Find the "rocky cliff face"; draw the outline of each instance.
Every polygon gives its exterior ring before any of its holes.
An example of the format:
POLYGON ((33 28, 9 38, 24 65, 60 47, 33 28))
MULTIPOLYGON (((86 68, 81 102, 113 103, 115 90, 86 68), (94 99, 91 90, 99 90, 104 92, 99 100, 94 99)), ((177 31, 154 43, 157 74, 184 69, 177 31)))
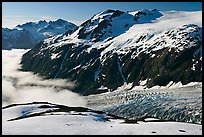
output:
POLYGON ((202 81, 202 28, 189 20, 184 20, 184 22, 176 22, 176 19, 181 20, 185 16, 178 16, 179 14, 183 14, 189 18, 194 16, 187 13, 163 13, 157 10, 144 10, 133 12, 126 12, 115 10, 108 10, 95 15, 90 19, 83 23, 72 35, 68 36, 62 35, 53 37, 42 42, 37 45, 24 55, 21 62, 23 71, 32 71, 45 77, 54 79, 58 78, 69 79, 77 83, 73 91, 83 95, 95 94, 108 91, 112 91, 125 84, 130 84, 132 88, 138 85, 142 85, 148 88, 152 87, 156 85, 165 86, 171 82, 180 82, 183 84, 196 81, 202 81), (165 26, 168 22, 171 23, 170 27, 165 26))

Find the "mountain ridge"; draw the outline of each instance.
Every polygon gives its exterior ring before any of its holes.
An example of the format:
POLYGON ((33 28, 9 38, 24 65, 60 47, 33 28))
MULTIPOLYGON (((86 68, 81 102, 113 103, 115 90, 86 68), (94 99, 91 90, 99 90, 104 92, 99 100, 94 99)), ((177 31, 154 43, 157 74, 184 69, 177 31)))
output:
POLYGON ((202 82, 202 25, 200 24, 201 20, 197 19, 201 14, 200 12, 163 12, 156 10, 142 10, 130 13, 117 10, 107 10, 95 15, 80 25, 78 29, 69 36, 63 35, 53 37, 45 40, 36 46, 24 55, 21 62, 23 71, 32 71, 41 75, 45 78, 58 78, 69 79, 76 82, 76 87, 73 91, 83 95, 96 94, 114 90, 125 84, 132 84, 132 88, 136 86, 140 85, 141 81, 147 81, 143 84, 148 88, 158 85, 163 87, 171 82, 180 82, 183 84, 187 84, 190 82, 202 82), (119 28, 121 29, 120 33, 115 33, 114 25, 121 24, 119 28), (126 27, 126 23, 133 24, 129 27, 126 27), (135 22, 134 18, 138 18, 135 22), (46 68, 41 66, 46 65, 46 68))
POLYGON ((12 29, 6 28, 2 28, 2 45, 3 45, 2 49, 22 48, 28 49, 31 48, 40 42, 47 38, 64 33, 71 34, 77 27, 76 25, 72 23, 65 20, 59 19, 55 21, 50 21, 48 22, 44 20, 43 20, 36 22, 29 22, 19 25, 18 25, 12 29))

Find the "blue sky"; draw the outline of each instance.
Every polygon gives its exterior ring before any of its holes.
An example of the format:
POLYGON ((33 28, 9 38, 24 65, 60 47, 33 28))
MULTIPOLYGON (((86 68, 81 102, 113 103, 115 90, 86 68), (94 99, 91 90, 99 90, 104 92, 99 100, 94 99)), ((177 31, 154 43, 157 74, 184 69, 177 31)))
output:
POLYGON ((50 20, 56 20, 60 18, 63 19, 70 21, 78 25, 79 25, 83 22, 91 17, 95 14, 104 10, 109 9, 117 9, 125 11, 130 11, 142 9, 158 9, 162 11, 170 10, 189 11, 201 11, 202 9, 202 3, 200 2, 2 2, 2 27, 5 27, 12 28, 19 24, 21 24, 29 21, 50 20))

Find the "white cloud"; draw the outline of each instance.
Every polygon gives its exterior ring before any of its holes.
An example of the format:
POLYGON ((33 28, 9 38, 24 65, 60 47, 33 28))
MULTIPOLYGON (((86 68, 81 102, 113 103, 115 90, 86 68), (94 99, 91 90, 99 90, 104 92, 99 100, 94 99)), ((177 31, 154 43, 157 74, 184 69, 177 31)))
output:
POLYGON ((26 50, 13 50, 9 51, 5 50, 2 50, 2 106, 4 106, 13 103, 26 103, 36 101, 43 101, 53 103, 61 104, 71 106, 86 106, 86 102, 83 97, 82 97, 75 93, 71 92, 71 88, 72 89, 74 85, 73 83, 66 80, 61 79, 55 80, 44 80, 40 77, 30 72, 24 72, 16 70, 21 66, 19 64, 22 54, 26 52, 26 50))

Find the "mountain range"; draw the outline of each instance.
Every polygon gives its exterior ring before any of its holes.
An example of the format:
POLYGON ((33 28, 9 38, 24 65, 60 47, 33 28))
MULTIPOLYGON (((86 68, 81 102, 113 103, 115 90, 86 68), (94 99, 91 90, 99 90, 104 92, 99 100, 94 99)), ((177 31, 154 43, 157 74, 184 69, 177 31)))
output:
POLYGON ((29 49, 45 39, 59 34, 66 33, 67 35, 74 31, 77 27, 76 25, 70 22, 60 19, 59 19, 55 21, 50 21, 48 22, 44 20, 45 21, 33 22, 28 22, 24 24, 20 25, 18 25, 13 29, 6 28, 2 28, 2 49, 10 49, 14 48, 16 49, 20 49, 24 48, 25 49, 29 49))
POLYGON ((160 11, 156 9, 151 10, 125 11, 107 9, 93 16, 78 27, 69 35, 63 34, 51 37, 39 43, 26 53, 23 56, 21 63, 23 71, 32 71, 41 75, 46 79, 68 79, 75 82, 75 87, 73 91, 82 95, 96 94, 115 90, 120 87, 128 85, 128 89, 132 89, 136 86, 142 86, 145 88, 150 88, 154 86, 170 86, 171 84, 180 82, 183 84, 187 84, 191 82, 202 82, 202 11, 193 12, 177 11, 160 11))

